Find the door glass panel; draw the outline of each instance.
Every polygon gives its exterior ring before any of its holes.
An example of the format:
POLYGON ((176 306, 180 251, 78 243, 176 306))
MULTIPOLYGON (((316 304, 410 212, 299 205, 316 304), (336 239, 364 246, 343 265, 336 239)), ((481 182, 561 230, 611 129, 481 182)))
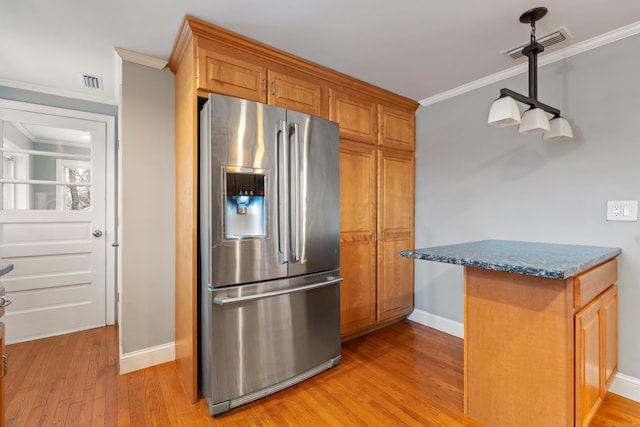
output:
POLYGON ((0 150, 2 157, 1 174, 2 210, 35 210, 86 211, 91 210, 91 134, 87 131, 20 122, 2 121, 2 146, 0 150))

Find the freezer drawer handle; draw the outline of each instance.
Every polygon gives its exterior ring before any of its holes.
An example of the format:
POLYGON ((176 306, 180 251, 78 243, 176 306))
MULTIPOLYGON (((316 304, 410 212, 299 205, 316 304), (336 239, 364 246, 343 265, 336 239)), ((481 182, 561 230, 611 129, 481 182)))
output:
POLYGON ((218 305, 222 305, 242 302, 276 296, 296 292, 309 290, 341 282, 345 279, 338 277, 322 282, 291 289, 286 289, 270 292, 261 293, 242 297, 230 297, 222 296, 214 298, 214 302, 218 305))

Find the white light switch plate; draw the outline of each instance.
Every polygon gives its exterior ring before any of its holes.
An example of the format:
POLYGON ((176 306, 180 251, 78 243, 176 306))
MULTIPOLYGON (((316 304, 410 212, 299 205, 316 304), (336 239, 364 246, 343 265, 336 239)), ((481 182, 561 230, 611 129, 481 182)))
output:
POLYGON ((638 221, 638 201, 607 201, 607 220, 612 221, 638 221))

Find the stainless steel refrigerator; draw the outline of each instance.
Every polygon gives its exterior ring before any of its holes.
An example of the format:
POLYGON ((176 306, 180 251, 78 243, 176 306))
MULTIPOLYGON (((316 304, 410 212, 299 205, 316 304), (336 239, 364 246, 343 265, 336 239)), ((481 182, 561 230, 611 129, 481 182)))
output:
POLYGON ((313 116, 255 102, 215 94, 210 96, 200 113, 200 233, 201 310, 200 314, 201 390, 214 416, 292 385, 336 365, 340 359, 340 340, 339 201, 339 132, 337 123, 313 116))

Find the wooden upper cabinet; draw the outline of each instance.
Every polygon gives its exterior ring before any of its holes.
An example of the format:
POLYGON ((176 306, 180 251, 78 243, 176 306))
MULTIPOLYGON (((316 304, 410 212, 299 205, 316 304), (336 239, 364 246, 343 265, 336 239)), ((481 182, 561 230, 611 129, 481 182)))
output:
POLYGON ((267 99, 266 87, 267 83, 267 71, 265 67, 220 53, 205 49, 198 48, 198 64, 197 87, 204 90, 259 102, 266 103, 267 99))
POLYGON ((260 61, 251 62, 208 49, 199 48, 198 83, 198 89, 274 105, 317 116, 326 117, 323 107, 323 81, 293 70, 289 73, 271 70, 264 66, 260 65, 260 61))
POLYGON ((379 110, 379 124, 380 129, 378 142, 381 146, 403 150, 413 151, 415 147, 415 115, 413 110, 409 111, 398 109, 384 105, 380 105, 379 110))
POLYGON ((322 104, 323 86, 322 82, 310 76, 303 78, 270 70, 268 72, 268 103, 274 105, 304 113, 322 117, 327 117, 323 112, 322 104))
POLYGON ((376 102, 370 98, 345 91, 339 91, 332 88, 330 90, 329 119, 338 122, 340 126, 340 137, 351 140, 375 145, 377 140, 377 110, 378 106, 376 102))
POLYGON ((336 121, 340 124, 340 133, 342 138, 405 151, 413 151, 415 147, 415 108, 402 109, 391 106, 384 103, 380 103, 374 98, 346 89, 330 88, 330 119, 336 121))

